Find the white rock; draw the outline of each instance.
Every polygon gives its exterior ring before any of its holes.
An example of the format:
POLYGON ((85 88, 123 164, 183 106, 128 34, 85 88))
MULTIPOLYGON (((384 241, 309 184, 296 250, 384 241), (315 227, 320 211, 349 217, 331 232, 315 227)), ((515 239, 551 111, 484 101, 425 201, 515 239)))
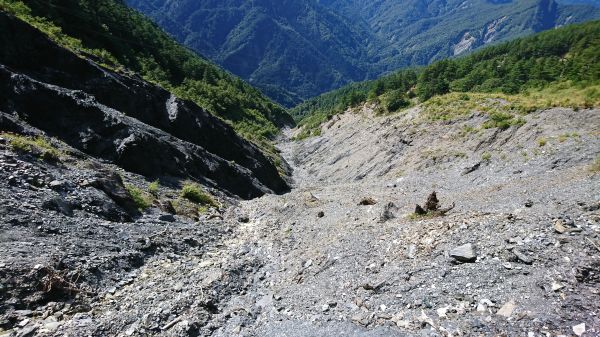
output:
POLYGON ((576 325, 572 327, 573 332, 578 336, 582 336, 586 331, 586 328, 585 323, 581 323, 581 324, 576 325))
POLYGON ((437 313, 440 318, 445 318, 447 317, 447 313, 449 309, 448 307, 443 307, 436 310, 437 313))
POLYGON ((417 247, 416 245, 412 244, 408 246, 407 251, 407 257, 410 259, 414 259, 416 257, 417 247))
POLYGON ((43 328, 50 332, 52 332, 58 329, 58 327, 62 324, 59 322, 49 322, 51 323, 46 323, 43 328))
POLYGON ((515 302, 513 300, 509 300, 511 301, 507 302, 498 310, 497 315, 499 315, 508 318, 511 316, 516 306, 515 302))
POLYGON ((557 291, 563 288, 564 286, 562 284, 555 281, 553 281, 552 286, 552 291, 557 291))

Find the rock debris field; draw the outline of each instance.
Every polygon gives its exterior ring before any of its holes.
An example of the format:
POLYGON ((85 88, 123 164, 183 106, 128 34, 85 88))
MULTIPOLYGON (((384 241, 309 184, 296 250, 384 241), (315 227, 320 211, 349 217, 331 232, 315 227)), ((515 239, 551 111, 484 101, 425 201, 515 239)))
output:
MULTIPOLYGON (((221 195, 222 210, 193 219, 169 213, 157 205, 135 215, 123 194, 123 179, 143 187, 144 178, 72 151, 68 160, 53 164, 13 150, 5 138, 0 139, 0 336, 271 336, 276 337, 397 336, 600 336, 600 176, 596 162, 600 152, 600 111, 557 108, 528 114, 525 125, 504 130, 479 128, 486 116, 475 113, 452 121, 436 122, 421 120, 418 107, 394 116, 374 116, 368 107, 335 117, 324 126, 320 136, 292 142, 293 129, 278 146, 293 170, 291 192, 281 195, 270 194, 245 202, 221 195), (438 208, 428 208, 428 198, 435 190, 438 208), (417 203, 424 212, 415 214, 417 203)), ((160 193, 171 194, 170 186, 161 186, 160 193)))

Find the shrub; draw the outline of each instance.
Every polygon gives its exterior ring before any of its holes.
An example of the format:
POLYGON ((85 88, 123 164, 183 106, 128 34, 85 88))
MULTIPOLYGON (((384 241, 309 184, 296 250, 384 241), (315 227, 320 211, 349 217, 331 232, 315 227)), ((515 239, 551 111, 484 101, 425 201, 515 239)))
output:
POLYGON ((544 138, 540 138, 539 137, 538 142, 539 147, 542 147, 546 145, 547 144, 547 140, 544 138))
POLYGON ((593 163, 590 168, 590 171, 593 172, 600 172, 600 156, 598 156, 593 163))
POLYGON ((403 93, 399 90, 395 90, 390 93, 386 100, 386 109, 390 112, 394 112, 400 109, 410 106, 410 102, 403 93))
POLYGON ((157 197, 159 193, 159 187, 160 181, 157 179, 148 185, 148 192, 154 196, 157 197))
POLYGON ((489 152, 484 152, 482 155, 482 160, 486 161, 490 161, 492 156, 489 152))
POLYGON ((512 114, 501 112, 497 112, 490 114, 490 120, 484 123, 483 127, 487 129, 492 128, 499 128, 503 130, 507 129, 511 126, 520 126, 526 123, 524 120, 519 118, 515 118, 512 114))
POLYGON ((25 136, 12 134, 2 134, 3 137, 7 138, 11 147, 16 151, 30 153, 44 160, 55 162, 60 160, 60 151, 57 149, 44 138, 40 136, 33 138, 25 136))
POLYGON ((149 197, 142 192, 142 190, 133 185, 129 184, 126 184, 125 187, 131 197, 135 203, 139 210, 144 210, 150 207, 152 203, 149 197))
POLYGON ((189 183, 184 185, 181 192, 181 196, 186 199, 197 204, 208 205, 217 207, 218 206, 216 202, 210 195, 203 191, 203 189, 198 185, 193 183, 189 183))

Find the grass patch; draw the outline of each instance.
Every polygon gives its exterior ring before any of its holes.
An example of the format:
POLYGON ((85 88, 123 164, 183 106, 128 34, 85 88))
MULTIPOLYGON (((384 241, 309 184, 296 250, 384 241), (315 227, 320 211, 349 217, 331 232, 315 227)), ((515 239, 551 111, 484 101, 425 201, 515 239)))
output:
POLYGON ((131 197, 135 203, 138 209, 143 210, 147 209, 148 208, 152 205, 152 197, 151 197, 142 191, 142 190, 131 184, 125 184, 125 187, 131 197))
POLYGON ((596 173, 600 172, 600 156, 597 156, 595 160, 590 167, 590 171, 596 173))
MULTIPOLYGON (((483 128, 495 128, 506 129, 512 126, 520 127, 526 123, 522 116, 539 110, 557 107, 571 108, 576 110, 587 108, 600 107, 600 84, 594 85, 579 85, 569 81, 552 84, 542 89, 529 89, 521 93, 515 94, 471 92, 452 92, 444 95, 434 96, 420 104, 421 111, 424 121, 441 121, 454 120, 468 116, 474 113, 482 113, 490 118, 484 123, 483 128)), ((302 129, 295 139, 299 140, 320 135, 321 131, 320 126, 329 120, 335 115, 346 110, 338 109, 325 110, 321 109, 302 119, 298 125, 302 129)), ((400 110, 410 107, 415 103, 411 100, 402 100, 397 104, 392 104, 392 108, 400 110)), ((471 133, 477 132, 478 128, 471 126, 465 126, 458 135, 465 136, 471 133)), ((390 112, 394 110, 386 108, 388 103, 386 95, 382 95, 381 108, 390 112)))
POLYGON ((547 140, 546 139, 542 137, 543 138, 539 138, 537 141, 539 147, 543 147, 547 144, 547 140))
POLYGON ((207 214, 209 212, 210 208, 210 207, 206 205, 203 205, 198 207, 198 213, 201 214, 207 214))
POLYGON ((558 136, 558 140, 561 144, 571 138, 580 138, 580 135, 577 133, 576 132, 570 133, 567 132, 558 136))
POLYGON ((501 112, 495 112, 489 115, 490 119, 483 124, 484 129, 497 128, 504 130, 512 126, 521 126, 525 124, 524 120, 520 118, 516 118, 515 116, 509 113, 501 112))
POLYGON ((31 137, 6 133, 1 134, 1 136, 7 139, 9 144, 13 150, 20 152, 29 153, 44 160, 52 162, 59 162, 61 157, 61 152, 43 137, 39 136, 35 137, 31 137))
POLYGON ((218 207, 217 203, 212 196, 205 192, 198 184, 192 183, 188 183, 183 186, 181 193, 181 197, 186 199, 197 204, 212 206, 214 207, 218 207))
POLYGON ((155 197, 157 197, 159 194, 159 187, 160 181, 157 179, 148 185, 148 192, 155 197))
POLYGON ((591 108, 600 106, 600 85, 579 85, 567 81, 554 84, 542 89, 530 89, 522 93, 511 95, 499 93, 455 92, 433 97, 421 104, 423 116, 429 121, 442 120, 453 120, 477 112, 485 113, 492 120, 486 124, 488 128, 494 127, 507 128, 514 125, 518 126, 525 123, 518 115, 527 114, 538 110, 556 107, 563 107, 575 109, 591 108))

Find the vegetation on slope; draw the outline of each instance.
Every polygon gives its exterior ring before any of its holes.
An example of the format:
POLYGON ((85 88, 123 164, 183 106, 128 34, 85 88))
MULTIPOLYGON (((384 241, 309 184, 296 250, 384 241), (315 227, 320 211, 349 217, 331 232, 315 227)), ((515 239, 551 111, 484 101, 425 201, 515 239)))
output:
POLYGON ((274 137, 278 133, 279 127, 293 122, 284 109, 270 101, 258 91, 238 78, 227 73, 178 44, 149 20, 126 6, 119 0, 54 0, 50 1, 36 0, 0 0, 0 9, 13 14, 44 32, 56 42, 83 56, 92 58, 104 65, 123 72, 132 71, 138 73, 145 79, 161 85, 180 97, 191 100, 216 115, 231 123, 240 134, 258 143, 267 144, 266 139, 274 137))
POLYGON ((354 20, 343 18, 312 0, 265 0, 255 1, 221 0, 200 1, 194 0, 125 0, 128 4, 151 17, 182 43, 210 58, 235 74, 244 78, 277 101, 291 107, 305 99, 349 83, 365 79, 365 70, 370 65, 365 47, 369 37, 354 20))
POLYGON ((587 6, 558 5, 554 0, 521 0, 517 1, 461 0, 380 0, 376 1, 354 0, 261 0, 251 1, 229 0, 125 0, 129 5, 147 14, 182 43, 208 57, 259 88, 270 97, 287 106, 296 105, 299 101, 342 86, 351 82, 372 79, 402 67, 427 64, 447 57, 466 53, 482 46, 505 41, 569 23, 581 22, 600 18, 600 10, 587 6))
MULTIPOLYGON (((305 128, 302 137, 318 134, 317 126, 332 116, 343 111, 347 108, 367 102, 376 103, 381 112, 393 112, 422 101, 425 112, 447 114, 458 109, 449 100, 462 98, 468 103, 471 95, 457 95, 440 98, 443 104, 434 104, 431 98, 452 93, 491 93, 508 102, 515 101, 516 105, 503 105, 503 110, 513 106, 515 111, 526 112, 540 108, 560 105, 578 108, 600 105, 600 47, 600 20, 589 23, 569 26, 486 48, 463 58, 444 60, 423 68, 402 70, 394 74, 372 81, 352 85, 307 101, 293 109, 292 113, 305 128)), ((474 109, 477 105, 472 100, 469 104, 455 103, 464 106, 469 105, 474 109)))

